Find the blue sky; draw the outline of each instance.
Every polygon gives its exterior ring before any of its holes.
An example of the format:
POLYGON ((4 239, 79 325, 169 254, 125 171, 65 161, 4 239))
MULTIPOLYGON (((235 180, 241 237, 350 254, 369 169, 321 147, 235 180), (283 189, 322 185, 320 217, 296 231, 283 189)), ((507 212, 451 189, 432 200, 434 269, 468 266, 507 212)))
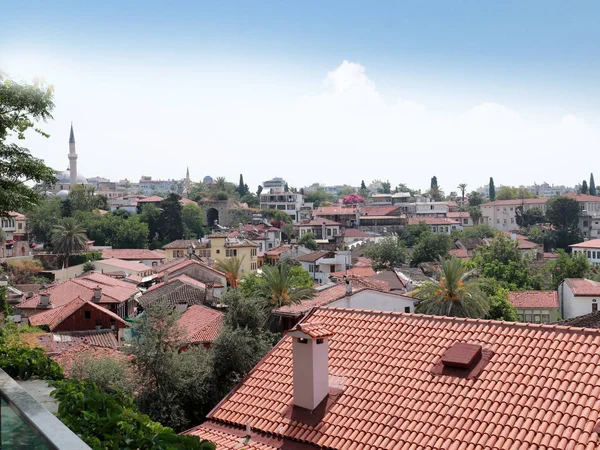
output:
POLYGON ((463 181, 475 187, 494 175, 497 184, 528 184, 534 181, 576 184, 594 168, 558 165, 555 160, 567 153, 593 154, 600 144, 598 126, 600 119, 600 59, 598 55, 600 3, 594 2, 382 2, 70 2, 46 2, 14 2, 3 6, 3 15, 10 18, 0 29, 0 68, 14 78, 28 80, 39 74, 56 87, 55 121, 46 126, 53 136, 46 141, 33 137, 27 146, 58 169, 66 165, 68 122, 74 121, 83 174, 135 179, 144 173, 159 178, 182 177, 187 164, 196 180, 208 173, 236 179, 241 171, 253 185, 273 176, 282 176, 297 186, 318 182, 356 184, 378 178, 425 188, 434 173, 448 192, 463 181))

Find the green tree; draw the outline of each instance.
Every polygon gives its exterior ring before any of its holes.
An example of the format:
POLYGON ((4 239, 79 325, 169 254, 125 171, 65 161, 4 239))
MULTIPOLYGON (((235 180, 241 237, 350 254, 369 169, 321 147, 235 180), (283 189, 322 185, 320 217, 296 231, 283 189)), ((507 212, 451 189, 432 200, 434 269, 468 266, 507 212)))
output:
POLYGON ((151 248, 157 248, 161 245, 160 240, 160 220, 161 210, 153 204, 147 204, 142 206, 139 212, 139 217, 141 221, 147 224, 149 234, 147 239, 151 244, 151 248))
POLYGON ((365 183, 363 179, 361 182, 361 184, 360 189, 363 190, 367 190, 366 184, 365 183))
POLYGON ((308 202, 313 203, 315 208, 319 207, 323 203, 328 202, 332 202, 336 199, 330 194, 325 192, 324 189, 319 187, 315 190, 311 192, 306 193, 305 197, 305 201, 308 202))
POLYGON ((412 264, 418 264, 424 262, 432 262, 448 256, 448 253, 452 246, 452 240, 449 235, 441 233, 432 233, 430 231, 422 234, 414 248, 411 259, 412 264))
POLYGON ((479 248, 478 255, 474 258, 474 262, 480 269, 482 276, 494 279, 501 282, 502 286, 511 290, 531 289, 533 287, 533 282, 529 268, 527 259, 523 258, 519 250, 517 241, 506 237, 504 235, 500 235, 487 246, 479 248))
POLYGON ((63 202, 57 197, 48 197, 43 199, 40 203, 32 207, 25 212, 28 219, 28 228, 30 239, 36 242, 43 243, 49 243, 51 232, 53 227, 58 224, 62 216, 61 211, 63 202))
POLYGON ((265 323, 268 313, 265 309, 265 300, 254 296, 254 292, 247 297, 241 289, 230 289, 220 297, 220 302, 227 305, 227 312, 224 318, 224 323, 232 329, 241 328, 246 328, 255 332, 259 332, 265 323))
POLYGON ((420 300, 416 306, 415 311, 419 313, 444 316, 478 318, 483 318, 487 316, 489 309, 489 303, 487 298, 481 290, 477 281, 468 279, 473 275, 467 272, 460 259, 454 257, 442 262, 440 280, 428 282, 418 287, 413 291, 415 296, 420 300))
POLYGON ((53 100, 53 87, 37 80, 32 85, 20 84, 6 78, 4 74, 0 71, 0 217, 6 216, 7 212, 33 208, 42 198, 38 190, 30 187, 30 183, 36 183, 46 186, 52 186, 56 180, 54 170, 44 164, 42 160, 32 156, 28 150, 13 143, 8 143, 6 139, 15 134, 18 140, 25 140, 25 132, 31 128, 43 136, 48 137, 46 133, 35 127, 35 121, 45 121, 52 118, 51 112, 54 107, 53 100))
POLYGON ((385 182, 382 182, 382 185, 381 192, 385 194, 390 194, 391 192, 391 185, 389 181, 389 180, 385 182))
POLYGON ((239 185, 238 183, 237 191, 240 197, 242 197, 248 193, 248 188, 246 184, 244 184, 243 176, 244 175, 240 174, 239 185))
POLYGON ((291 270, 290 266, 286 264, 280 264, 274 267, 270 266, 264 266, 262 272, 261 281, 257 295, 266 300, 270 307, 278 307, 298 303, 303 300, 312 298, 317 293, 312 286, 295 286, 294 281, 295 277, 291 270))
POLYGON ((582 195, 583 194, 588 194, 588 188, 587 181, 585 180, 583 180, 580 191, 582 195))
POLYGON ((216 269, 224 273, 229 287, 233 288, 237 288, 239 285, 242 267, 244 256, 241 259, 236 257, 225 259, 218 262, 215 266, 216 269))
POLYGON ((496 229, 487 224, 481 224, 466 228, 459 232, 457 237, 472 238, 480 238, 484 239, 491 238, 495 237, 498 233, 496 229))
POLYGON ((104 392, 113 392, 120 389, 128 395, 133 395, 137 386, 135 380, 132 366, 127 360, 107 357, 99 357, 87 352, 81 352, 74 359, 68 374, 70 378, 74 378, 80 381, 87 379, 93 382, 104 392))
POLYGON ((414 247, 418 241, 421 235, 425 233, 430 232, 429 226, 423 220, 417 224, 411 224, 407 225, 403 230, 398 231, 398 235, 405 245, 410 248, 414 247))
POLYGON ((260 196, 263 190, 263 186, 261 185, 259 185, 257 189, 256 195, 260 198, 260 196))
POLYGON ((583 237, 579 228, 579 224, 580 208, 578 202, 574 199, 563 196, 557 196, 549 199, 546 204, 546 216, 551 225, 556 229, 556 244, 557 248, 568 249, 570 245, 583 241, 583 237))
POLYGON ((161 237, 163 241, 171 242, 178 239, 182 239, 184 234, 184 227, 182 215, 182 206, 180 203, 180 196, 176 194, 171 194, 160 203, 161 212, 159 218, 159 228, 161 237))
POLYGON ((408 254, 403 242, 399 237, 388 236, 384 238, 379 242, 366 248, 364 254, 373 261, 373 267, 377 270, 388 267, 391 268, 399 266, 406 262, 408 254))
POLYGON ((480 206, 470 206, 468 210, 470 218, 472 219, 473 223, 475 226, 479 225, 482 218, 482 212, 480 206))
POLYGON ((189 239, 192 238, 202 238, 204 235, 205 223, 204 214, 201 207, 195 204, 190 203, 183 206, 182 211, 182 218, 184 226, 184 236, 189 239))
POLYGON ((72 211, 85 211, 90 212, 96 209, 107 209, 107 201, 105 196, 100 195, 96 195, 94 187, 90 186, 76 185, 70 190, 67 198, 70 202, 72 211))
POLYGON ((297 239, 297 244, 305 247, 309 249, 314 251, 318 250, 318 245, 314 234, 310 232, 308 232, 303 235, 298 241, 297 239))
POLYGON ((501 283, 494 279, 486 278, 479 278, 479 285, 481 290, 486 296, 488 300, 490 308, 486 317, 486 318, 494 320, 516 322, 518 317, 516 308, 512 305, 508 299, 509 293, 508 289, 502 287, 501 283))
POLYGON ((589 275, 592 268, 586 256, 582 253, 575 253, 567 254, 563 249, 557 249, 557 259, 553 261, 548 261, 547 265, 550 273, 552 274, 552 285, 555 290, 566 278, 584 278, 589 275))
POLYGON ((461 192, 462 200, 463 205, 465 201, 465 190, 466 192, 467 184, 465 183, 460 183, 458 186, 458 188, 461 192))
POLYGON ((85 233, 85 229, 73 218, 64 218, 60 223, 53 228, 51 238, 52 245, 56 253, 63 255, 66 266, 68 269, 68 260, 70 255, 85 250, 87 247, 87 243, 88 239, 85 233))
POLYGON ((516 223, 521 227, 529 227, 539 223, 544 223, 546 219, 544 212, 539 208, 532 208, 524 210, 524 206, 523 204, 515 208, 516 219, 516 223))
POLYGON ((438 188, 438 183, 436 175, 431 178, 430 189, 432 190, 438 188))
POLYGON ((483 199, 481 195, 477 192, 476 191, 472 191, 469 195, 468 201, 468 205, 469 207, 473 207, 481 205, 483 203, 483 199))
POLYGON ((595 196, 597 195, 597 190, 595 184, 593 173, 592 172, 590 176, 589 189, 589 194, 595 196))
POLYGON ((503 200, 526 199, 533 198, 533 194, 523 186, 518 187, 504 186, 497 192, 495 196, 495 200, 503 200))
POLYGON ((495 187, 493 178, 491 177, 490 176, 489 187, 489 197, 491 201, 494 201, 496 197, 495 187))
MULTIPOLYGON (((285 223, 281 229, 282 233, 284 234, 286 239, 288 242, 296 236, 296 232, 294 226, 290 223, 285 223)), ((314 240, 314 235, 313 238, 314 240)), ((315 244, 316 246, 316 241, 315 244)))

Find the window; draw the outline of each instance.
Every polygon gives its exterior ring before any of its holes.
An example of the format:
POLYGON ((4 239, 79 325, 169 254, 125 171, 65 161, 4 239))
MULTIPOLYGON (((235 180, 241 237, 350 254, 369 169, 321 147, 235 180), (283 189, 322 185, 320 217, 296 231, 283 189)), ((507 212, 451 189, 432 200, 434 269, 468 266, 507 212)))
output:
POLYGON ((522 313, 521 313, 519 314, 518 315, 518 321, 523 322, 524 318, 524 317, 522 313))
POLYGON ((542 314, 542 323, 546 323, 550 322, 550 315, 548 314, 542 314))
POLYGON ((158 262, 157 261, 153 261, 152 263, 152 267, 154 267, 158 266, 158 262))
POLYGON ((430 208, 430 210, 433 210, 434 209, 434 205, 431 205, 430 208))
POLYGON ((510 211, 513 211, 513 207, 510 207, 510 211))
POLYGON ((527 314, 526 312, 525 317, 525 322, 530 322, 532 321, 532 317, 531 313, 527 314))
POLYGON ((598 304, 596 303, 592 303, 592 312, 597 312, 598 310, 598 304))
POLYGON ((22 225, 24 224, 20 223, 18 225, 18 229, 21 230, 22 230, 22 225))
POLYGON ((463 219, 463 224, 466 225, 468 224, 468 219, 466 218, 463 219))
POLYGON ((515 223, 515 219, 513 218, 511 218, 511 224, 514 224, 515 223))
POLYGON ((84 314, 84 318, 87 319, 91 319, 91 312, 89 311, 85 311, 84 314))
POLYGON ((220 249, 217 249, 216 252, 218 254, 220 254, 220 249))
POLYGON ((540 323, 541 319, 541 316, 539 314, 535 314, 534 313, 533 318, 534 323, 540 323))
POLYGON ((587 257, 590 258, 591 256, 591 251, 588 250, 587 253, 587 257))
POLYGON ((500 224, 500 219, 497 219, 497 224, 500 224))
POLYGON ((331 228, 327 228, 326 231, 327 236, 331 236, 332 232, 331 228))
POLYGON ((337 228, 334 228, 333 231, 333 236, 337 236, 337 232, 338 232, 337 228))
POLYGON ((409 306, 408 306, 404 308, 404 312, 406 313, 410 313, 411 311, 409 306))
POLYGON ((315 271, 315 265, 313 264, 309 264, 309 269, 307 270, 311 273, 314 273, 315 271))

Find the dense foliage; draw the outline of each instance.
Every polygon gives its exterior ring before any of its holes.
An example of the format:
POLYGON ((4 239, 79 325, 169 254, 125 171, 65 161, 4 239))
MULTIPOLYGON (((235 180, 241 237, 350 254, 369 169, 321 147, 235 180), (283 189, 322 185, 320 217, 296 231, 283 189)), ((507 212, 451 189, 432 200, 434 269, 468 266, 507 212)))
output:
POLYGON ((314 251, 318 250, 318 245, 316 241, 316 238, 314 234, 310 232, 308 232, 303 235, 297 242, 297 244, 305 247, 309 249, 314 251))
POLYGON ((449 235, 441 233, 435 233, 428 231, 425 233, 421 234, 414 248, 411 259, 411 263, 415 265, 424 262, 430 262, 435 261, 441 258, 443 259, 448 257, 448 253, 452 246, 452 240, 449 235))
POLYGON ((408 253, 400 237, 389 236, 384 238, 379 242, 366 248, 364 252, 365 256, 369 258, 373 261, 373 266, 376 270, 388 267, 396 267, 406 262, 408 258, 408 253))
POLYGON ((216 446, 212 443, 193 436, 176 434, 172 429, 153 421, 146 415, 138 411, 131 398, 125 395, 118 390, 112 392, 102 391, 96 384, 89 380, 78 381, 73 379, 54 382, 55 389, 51 394, 60 401, 58 412, 58 418, 74 432, 80 436, 93 450, 116 449, 181 449, 215 450, 216 446))

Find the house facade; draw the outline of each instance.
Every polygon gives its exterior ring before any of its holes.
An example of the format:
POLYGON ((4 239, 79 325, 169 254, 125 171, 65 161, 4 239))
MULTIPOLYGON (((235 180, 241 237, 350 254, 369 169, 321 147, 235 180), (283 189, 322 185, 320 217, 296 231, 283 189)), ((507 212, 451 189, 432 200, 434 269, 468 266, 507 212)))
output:
POLYGON ((558 305, 558 292, 550 289, 545 291, 527 291, 509 292, 508 300, 516 309, 520 322, 537 323, 545 323, 556 322, 559 320, 558 305))
POLYGON ((459 221, 445 218, 441 217, 438 218, 434 217, 411 217, 407 220, 409 225, 418 225, 422 223, 426 224, 430 228, 431 232, 435 233, 450 234, 454 231, 459 231, 463 229, 462 225, 459 221))
POLYGON ((494 228, 505 231, 511 231, 519 229, 516 219, 517 209, 522 207, 524 211, 535 208, 537 208, 545 212, 546 204, 548 198, 536 198, 534 199, 526 199, 502 200, 485 203, 481 205, 482 217, 482 222, 494 228))
POLYGON ((351 253, 348 251, 317 251, 295 258, 295 260, 299 262, 304 270, 308 271, 316 283, 320 284, 328 281, 330 274, 335 272, 344 271, 350 268, 351 262, 351 253))
POLYGON ((6 236, 6 241, 20 241, 27 240, 27 218, 25 215, 15 212, 9 212, 6 217, 0 219, 0 225, 6 236))
POLYGON ((576 244, 569 246, 574 254, 583 254, 588 260, 592 266, 596 267, 600 267, 600 239, 591 239, 593 240, 586 241, 576 244))
POLYGON ((558 287, 559 307, 560 316, 565 320, 584 315, 598 311, 598 304, 600 301, 600 282, 587 279, 566 278, 558 287))
POLYGON ((327 241, 335 240, 337 236, 341 235, 343 230, 342 225, 338 222, 323 218, 320 218, 311 220, 298 222, 294 225, 297 230, 297 236, 301 238, 308 233, 314 234, 317 240, 329 240, 327 241))
POLYGON ((226 233, 214 233, 208 237, 210 244, 211 258, 217 261, 223 261, 232 258, 238 258, 241 262, 241 274, 244 275, 258 270, 258 245, 248 240, 242 239, 230 239, 226 233))
POLYGON ((269 188, 267 192, 262 192, 260 196, 260 210, 279 210, 291 216, 293 221, 299 221, 299 212, 304 204, 303 195, 299 193, 287 192, 283 188, 277 187, 269 188))

